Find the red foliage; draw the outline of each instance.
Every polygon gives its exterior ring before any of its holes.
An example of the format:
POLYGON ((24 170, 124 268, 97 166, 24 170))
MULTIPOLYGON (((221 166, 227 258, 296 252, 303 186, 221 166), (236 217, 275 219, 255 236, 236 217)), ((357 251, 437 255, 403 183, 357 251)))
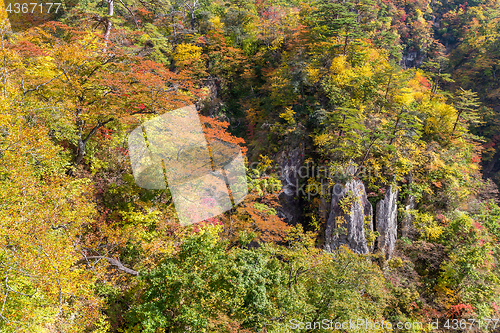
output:
POLYGON ((450 309, 447 314, 449 318, 463 318, 468 316, 474 313, 474 308, 473 306, 469 304, 465 304, 461 303, 462 304, 452 305, 450 309))
POLYGON ((419 82, 419 83, 427 88, 430 88, 431 86, 431 84, 430 84, 425 76, 421 76, 419 82))
POLYGON ((43 56, 47 56, 48 55, 46 51, 45 51, 39 47, 28 41, 19 41, 21 42, 15 44, 9 45, 8 44, 9 48, 15 49, 20 55, 26 58, 43 56))
POLYGON ((236 137, 230 134, 227 130, 229 123, 212 118, 200 115, 200 120, 203 125, 206 139, 209 143, 215 141, 221 141, 234 144, 239 146, 244 156, 248 150, 243 144, 245 143, 244 139, 236 137))
POLYGON ((283 241, 287 231, 290 226, 275 214, 259 210, 254 203, 264 204, 271 208, 278 206, 278 199, 277 194, 267 194, 262 197, 253 192, 246 197, 243 203, 239 205, 237 209, 229 214, 222 217, 225 227, 226 237, 237 244, 239 232, 244 230, 250 232, 255 232, 258 240, 269 242, 276 242, 283 241))
POLYGON ((111 134, 115 132, 114 130, 103 127, 102 126, 99 130, 100 136, 103 138, 108 140, 111 139, 111 134))

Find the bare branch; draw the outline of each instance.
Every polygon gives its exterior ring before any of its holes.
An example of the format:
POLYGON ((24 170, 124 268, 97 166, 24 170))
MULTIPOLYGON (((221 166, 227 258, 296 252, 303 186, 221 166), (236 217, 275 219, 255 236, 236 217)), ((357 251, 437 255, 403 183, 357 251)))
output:
POLYGON ((64 72, 59 75, 55 77, 44 83, 38 85, 34 88, 24 91, 24 81, 22 81, 23 89, 23 94, 25 95, 30 92, 35 91, 36 91, 41 87, 46 85, 59 78, 64 74, 65 76, 65 72, 64 72))
POLYGON ((133 19, 137 29, 138 27, 139 29, 138 23, 135 16, 132 11, 128 8, 122 0, 119 0, 120 2, 131 15, 133 19))
POLYGON ((119 270, 123 271, 123 272, 136 276, 140 274, 136 271, 132 269, 126 267, 118 260, 113 258, 101 256, 86 256, 86 257, 77 261, 76 265, 84 263, 88 264, 88 260, 95 259, 105 259, 110 264, 119 270))
POLYGON ((99 128, 112 121, 116 119, 114 118, 110 118, 110 119, 100 122, 95 126, 94 127, 89 133, 83 141, 84 144, 94 135, 99 128))

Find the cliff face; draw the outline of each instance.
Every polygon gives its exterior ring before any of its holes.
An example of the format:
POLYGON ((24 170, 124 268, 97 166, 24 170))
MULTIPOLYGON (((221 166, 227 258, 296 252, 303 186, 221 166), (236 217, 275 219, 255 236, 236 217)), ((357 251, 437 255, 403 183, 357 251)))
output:
POLYGON ((403 217, 400 222, 401 230, 401 237, 413 238, 415 233, 415 231, 413 227, 413 216, 410 211, 415 209, 416 207, 415 199, 413 196, 409 195, 405 198, 404 204, 404 208, 403 217))
POLYGON ((277 155, 277 160, 281 171, 281 175, 280 179, 282 184, 283 193, 281 193, 279 198, 280 200, 281 206, 278 210, 278 216, 282 217, 288 223, 294 225, 302 221, 302 209, 298 193, 299 179, 298 170, 303 165, 305 152, 303 147, 299 147, 288 151, 284 151, 277 155))
POLYGON ((397 208, 398 190, 393 187, 387 187, 384 198, 377 203, 375 226, 374 230, 373 219, 373 208, 367 197, 364 185, 360 180, 352 180, 343 185, 337 184, 333 190, 330 208, 325 231, 325 250, 332 252, 338 249, 341 245, 345 245, 355 252, 363 254, 381 251, 387 260, 391 258, 397 238, 398 225, 397 216, 397 208), (375 244, 372 247, 366 237, 372 231, 376 231, 381 235, 375 240, 375 244))
POLYGON ((370 249, 365 236, 365 229, 372 231, 372 225, 373 207, 367 198, 365 188, 362 182, 358 180, 351 180, 344 186, 338 184, 334 187, 333 191, 329 217, 328 217, 325 235, 325 249, 331 252, 336 250, 342 245, 346 245, 351 249, 356 252, 364 254, 368 253, 370 249))
POLYGON ((386 190, 384 198, 377 203, 376 216, 376 229, 380 234, 376 241, 377 245, 376 248, 384 254, 386 259, 390 259, 394 250, 397 237, 397 206, 398 190, 393 191, 393 187, 389 186, 386 190))
MULTIPOLYGON (((404 198, 404 211, 403 218, 398 222, 398 208, 397 204, 399 192, 397 188, 393 186, 387 187, 383 198, 376 205, 376 217, 374 214, 372 205, 368 200, 364 184, 361 180, 352 179, 344 185, 337 183, 332 190, 330 202, 321 197, 320 212, 321 216, 326 220, 324 243, 325 250, 332 252, 337 250, 340 246, 345 245, 355 252, 363 254, 381 252, 388 261, 392 257, 399 231, 400 236, 411 237, 411 232, 413 225, 413 220, 410 210, 415 208, 414 198, 410 196, 404 198), (380 234, 376 239, 368 237, 374 230, 380 234)), ((280 178, 283 191, 280 195, 281 206, 278 210, 278 215, 290 224, 295 225, 303 221, 303 211, 300 199, 300 176, 299 171, 304 162, 304 150, 302 146, 288 151, 284 151, 278 154, 277 159, 281 172, 280 178)))

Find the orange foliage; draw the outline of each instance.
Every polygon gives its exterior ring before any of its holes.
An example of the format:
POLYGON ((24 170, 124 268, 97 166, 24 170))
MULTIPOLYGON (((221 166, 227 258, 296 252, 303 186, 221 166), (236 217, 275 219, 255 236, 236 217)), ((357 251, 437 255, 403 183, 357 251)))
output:
POLYGON ((233 242, 237 242, 239 233, 243 231, 256 233, 256 240, 267 242, 278 242, 283 241, 290 226, 275 214, 273 212, 260 209, 255 204, 263 204, 271 208, 278 206, 278 194, 269 194, 261 197, 252 191, 247 197, 243 203, 237 208, 222 218, 227 236, 233 242))

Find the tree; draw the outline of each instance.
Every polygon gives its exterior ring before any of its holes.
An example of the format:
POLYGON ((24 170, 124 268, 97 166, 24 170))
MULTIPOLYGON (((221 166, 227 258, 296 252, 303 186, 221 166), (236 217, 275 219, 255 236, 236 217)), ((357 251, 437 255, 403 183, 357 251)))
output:
MULTIPOLYGON (((0 314, 0 331, 5 332, 33 332, 47 330, 60 333, 67 332, 82 332, 91 327, 98 329, 103 319, 98 310, 103 301, 93 293, 95 276, 89 271, 74 266, 81 257, 82 246, 81 237, 85 224, 95 216, 95 208, 90 199, 91 189, 87 181, 74 179, 65 175, 65 170, 70 161, 64 149, 52 142, 49 128, 41 121, 40 112, 44 106, 25 99, 8 77, 4 79, 4 97, 0 107, 0 200, 0 269, 2 303, 0 314)), ((5 49, 3 55, 9 59, 8 66, 17 57, 13 50, 5 49)))
POLYGON ((179 250, 174 256, 165 258, 155 269, 145 273, 142 278, 146 285, 146 290, 143 296, 143 303, 135 307, 131 314, 131 319, 137 328, 145 332, 155 332, 160 328, 168 328, 173 332, 184 332, 189 329, 204 330, 211 332, 227 332, 231 325, 242 328, 254 325, 252 319, 266 314, 271 301, 266 294, 266 286, 273 284, 280 275, 276 259, 263 257, 254 251, 236 249, 226 252, 226 243, 219 238, 220 226, 207 225, 198 231, 186 236, 180 246, 179 250))
POLYGON ((480 104, 477 95, 477 93, 470 90, 465 90, 460 88, 455 105, 457 110, 457 117, 454 124, 453 129, 454 133, 461 119, 465 120, 469 124, 474 125, 479 123, 479 119, 476 113, 476 111, 480 104))
POLYGON ((59 111, 59 121, 51 125, 54 130, 60 132, 62 127, 66 130, 61 136, 73 145, 75 153, 74 166, 82 163, 89 142, 101 127, 118 120, 130 121, 132 115, 147 114, 156 114, 189 103, 199 92, 191 80, 182 73, 173 73, 161 64, 138 57, 127 56, 115 48, 103 48, 103 41, 93 33, 79 30, 57 23, 46 25, 46 31, 40 30, 28 32, 23 42, 13 46, 23 52, 23 48, 28 46, 38 51, 30 56, 24 53, 23 67, 17 69, 20 75, 19 82, 22 86, 24 95, 34 97, 59 111))
POLYGON ((354 42, 367 36, 366 32, 370 30, 370 26, 369 22, 375 18, 372 9, 375 3, 370 0, 341 2, 324 0, 320 0, 315 3, 314 8, 310 14, 311 23, 315 25, 313 29, 315 35, 321 38, 332 38, 343 39, 342 43, 336 42, 342 49, 342 54, 346 57, 349 41, 354 42))

